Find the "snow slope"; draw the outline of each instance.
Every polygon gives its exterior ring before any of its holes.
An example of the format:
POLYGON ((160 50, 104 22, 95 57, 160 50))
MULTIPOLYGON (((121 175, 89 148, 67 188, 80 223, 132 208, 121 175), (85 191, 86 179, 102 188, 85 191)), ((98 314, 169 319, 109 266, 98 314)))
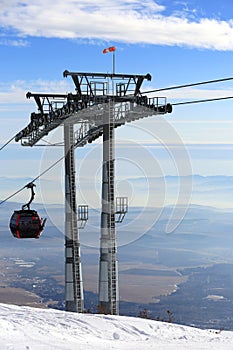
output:
POLYGON ((191 350, 196 349, 203 350, 207 349, 216 350, 233 350, 233 332, 210 330, 202 330, 195 328, 150 320, 128 317, 69 313, 50 309, 39 309, 2 304, 0 304, 0 350, 48 350, 52 349, 61 350, 71 350, 75 349, 88 350, 108 350, 112 349, 117 350, 143 350, 152 349, 163 350, 176 349, 180 350, 187 349, 191 350))

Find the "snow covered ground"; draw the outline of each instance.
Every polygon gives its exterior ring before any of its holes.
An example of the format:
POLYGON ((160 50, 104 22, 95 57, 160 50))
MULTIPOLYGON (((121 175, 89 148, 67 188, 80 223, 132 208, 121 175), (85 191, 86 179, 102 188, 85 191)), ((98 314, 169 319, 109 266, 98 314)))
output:
POLYGON ((52 349, 61 350, 103 350, 108 350, 112 349, 117 350, 145 350, 150 349, 163 350, 176 349, 180 350, 187 349, 191 350, 195 349, 204 350, 233 350, 233 332, 223 331, 219 332, 215 330, 202 330, 195 328, 162 322, 131 317, 98 315, 69 313, 50 309, 39 309, 2 304, 0 304, 0 350, 48 350, 52 349))

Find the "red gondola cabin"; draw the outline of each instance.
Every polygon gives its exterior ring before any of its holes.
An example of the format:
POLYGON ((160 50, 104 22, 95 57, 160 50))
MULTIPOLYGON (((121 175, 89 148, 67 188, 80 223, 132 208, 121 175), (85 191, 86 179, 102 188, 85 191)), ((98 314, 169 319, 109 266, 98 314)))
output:
POLYGON ((10 220, 10 229, 14 237, 19 238, 39 238, 41 233, 44 227, 45 221, 44 219, 42 223, 42 221, 39 216, 36 210, 15 210, 10 220))

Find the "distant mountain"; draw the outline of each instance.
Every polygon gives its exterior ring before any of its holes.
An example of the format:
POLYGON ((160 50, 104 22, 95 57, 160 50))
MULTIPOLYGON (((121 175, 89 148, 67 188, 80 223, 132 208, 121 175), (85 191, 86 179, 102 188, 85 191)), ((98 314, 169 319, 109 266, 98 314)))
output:
MULTIPOLYGON (((119 250, 119 260, 138 261, 155 265, 157 264, 171 267, 188 266, 196 266, 213 264, 219 262, 233 262, 233 256, 232 250, 233 240, 233 211, 227 211, 210 207, 206 207, 197 205, 191 205, 187 211, 179 226, 170 234, 166 234, 166 226, 172 213, 173 207, 166 207, 162 212, 161 216, 155 221, 151 228, 146 231, 136 240, 131 242, 131 244, 122 245, 119 250)), ((144 213, 144 223, 150 222, 153 215, 153 211, 156 218, 156 213, 151 209, 147 209, 144 213)), ((130 212, 127 220, 133 220, 134 213, 130 212)), ((137 235, 137 227, 135 227, 135 238, 137 235)), ((123 234, 127 237, 127 230, 123 234)))
POLYGON ((131 185, 134 190, 134 193, 140 193, 140 200, 144 199, 144 203, 149 195, 153 195, 157 200, 164 201, 166 206, 169 204, 174 205, 178 199, 180 201, 179 197, 182 193, 182 200, 187 203, 198 204, 205 206, 211 206, 221 208, 233 208, 232 195, 233 197, 233 176, 226 176, 222 175, 216 176, 209 176, 191 175, 189 176, 171 176, 157 177, 131 178, 127 180, 131 185))
MULTIPOLYGON (((219 208, 233 208, 232 195, 233 197, 233 176, 217 175, 219 176, 203 176, 199 175, 179 176, 149 177, 145 175, 144 177, 129 178, 125 178, 124 181, 119 181, 119 196, 129 196, 131 206, 160 206, 175 205, 178 199, 178 203, 197 204, 204 206, 211 206, 219 208)), ((63 184, 57 181, 40 179, 40 183, 36 189, 36 193, 35 202, 40 203, 55 203, 64 204, 64 197, 63 184)), ((99 187, 100 184, 91 184, 85 181, 81 181, 77 186, 81 191, 81 195, 78 190, 77 196, 81 198, 81 202, 90 203, 94 207, 100 206, 100 201, 101 189, 97 190, 95 186, 99 187)), ((0 200, 3 200, 33 180, 28 178, 14 178, 0 177, 0 200)), ((24 190, 11 199, 24 203, 30 195, 24 190)), ((118 188, 118 180, 116 176, 116 182, 118 188)))
MULTIPOLYGON (((163 264, 167 266, 193 266, 201 264, 208 264, 212 262, 224 261, 231 262, 233 258, 232 248, 233 244, 233 210, 227 210, 219 209, 209 206, 204 206, 193 204, 188 207, 185 216, 180 218, 173 217, 173 207, 169 206, 162 208, 129 207, 129 211, 121 224, 117 224, 117 231, 118 253, 120 261, 135 261, 148 262, 154 264, 163 264), (171 234, 167 233, 167 223, 172 220, 181 222, 171 234)), ((6 202, 0 208, 0 250, 9 247, 14 250, 24 246, 33 248, 45 246, 49 248, 63 248, 64 244, 64 206, 60 205, 46 205, 46 207, 37 204, 32 206, 37 210, 41 217, 47 217, 46 226, 39 240, 24 240, 21 242, 12 236, 9 229, 9 221, 14 209, 19 209, 18 203, 6 202)), ((80 231, 80 238, 83 248, 95 248, 98 256, 100 228, 100 210, 89 209, 89 219, 84 229, 80 231)))

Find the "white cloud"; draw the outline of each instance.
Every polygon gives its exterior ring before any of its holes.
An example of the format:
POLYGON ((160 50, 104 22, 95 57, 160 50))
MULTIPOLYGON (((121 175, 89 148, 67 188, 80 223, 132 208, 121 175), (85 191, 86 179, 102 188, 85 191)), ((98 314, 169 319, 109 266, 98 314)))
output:
MULTIPOLYGON (((163 15, 165 8, 152 0, 145 0, 142 2, 138 0, 101 0, 97 2, 94 0, 81 1, 77 0, 66 0, 68 1, 57 0, 55 6, 53 1, 33 0, 25 0, 23 3, 14 0, 1 3, 0 18, 1 26, 6 29, 12 29, 22 36, 35 36, 78 39, 91 39, 113 41, 118 41, 130 43, 142 43, 166 45, 176 45, 219 50, 233 50, 233 20, 226 21, 206 18, 194 19, 184 12, 183 16, 175 14, 168 16, 163 15)), ((191 10, 194 14, 195 9, 191 10)))
POLYGON ((19 80, 7 83, 0 83, 0 109, 2 108, 1 105, 8 105, 3 108, 7 108, 9 110, 15 109, 15 104, 25 104, 29 105, 29 100, 26 99, 26 93, 29 91, 33 92, 52 93, 66 93, 74 91, 74 87, 69 80, 53 81, 46 81, 38 79, 34 81, 27 81, 19 80))
POLYGON ((20 39, 0 39, 0 46, 6 46, 23 47, 28 46, 28 41, 20 39))

